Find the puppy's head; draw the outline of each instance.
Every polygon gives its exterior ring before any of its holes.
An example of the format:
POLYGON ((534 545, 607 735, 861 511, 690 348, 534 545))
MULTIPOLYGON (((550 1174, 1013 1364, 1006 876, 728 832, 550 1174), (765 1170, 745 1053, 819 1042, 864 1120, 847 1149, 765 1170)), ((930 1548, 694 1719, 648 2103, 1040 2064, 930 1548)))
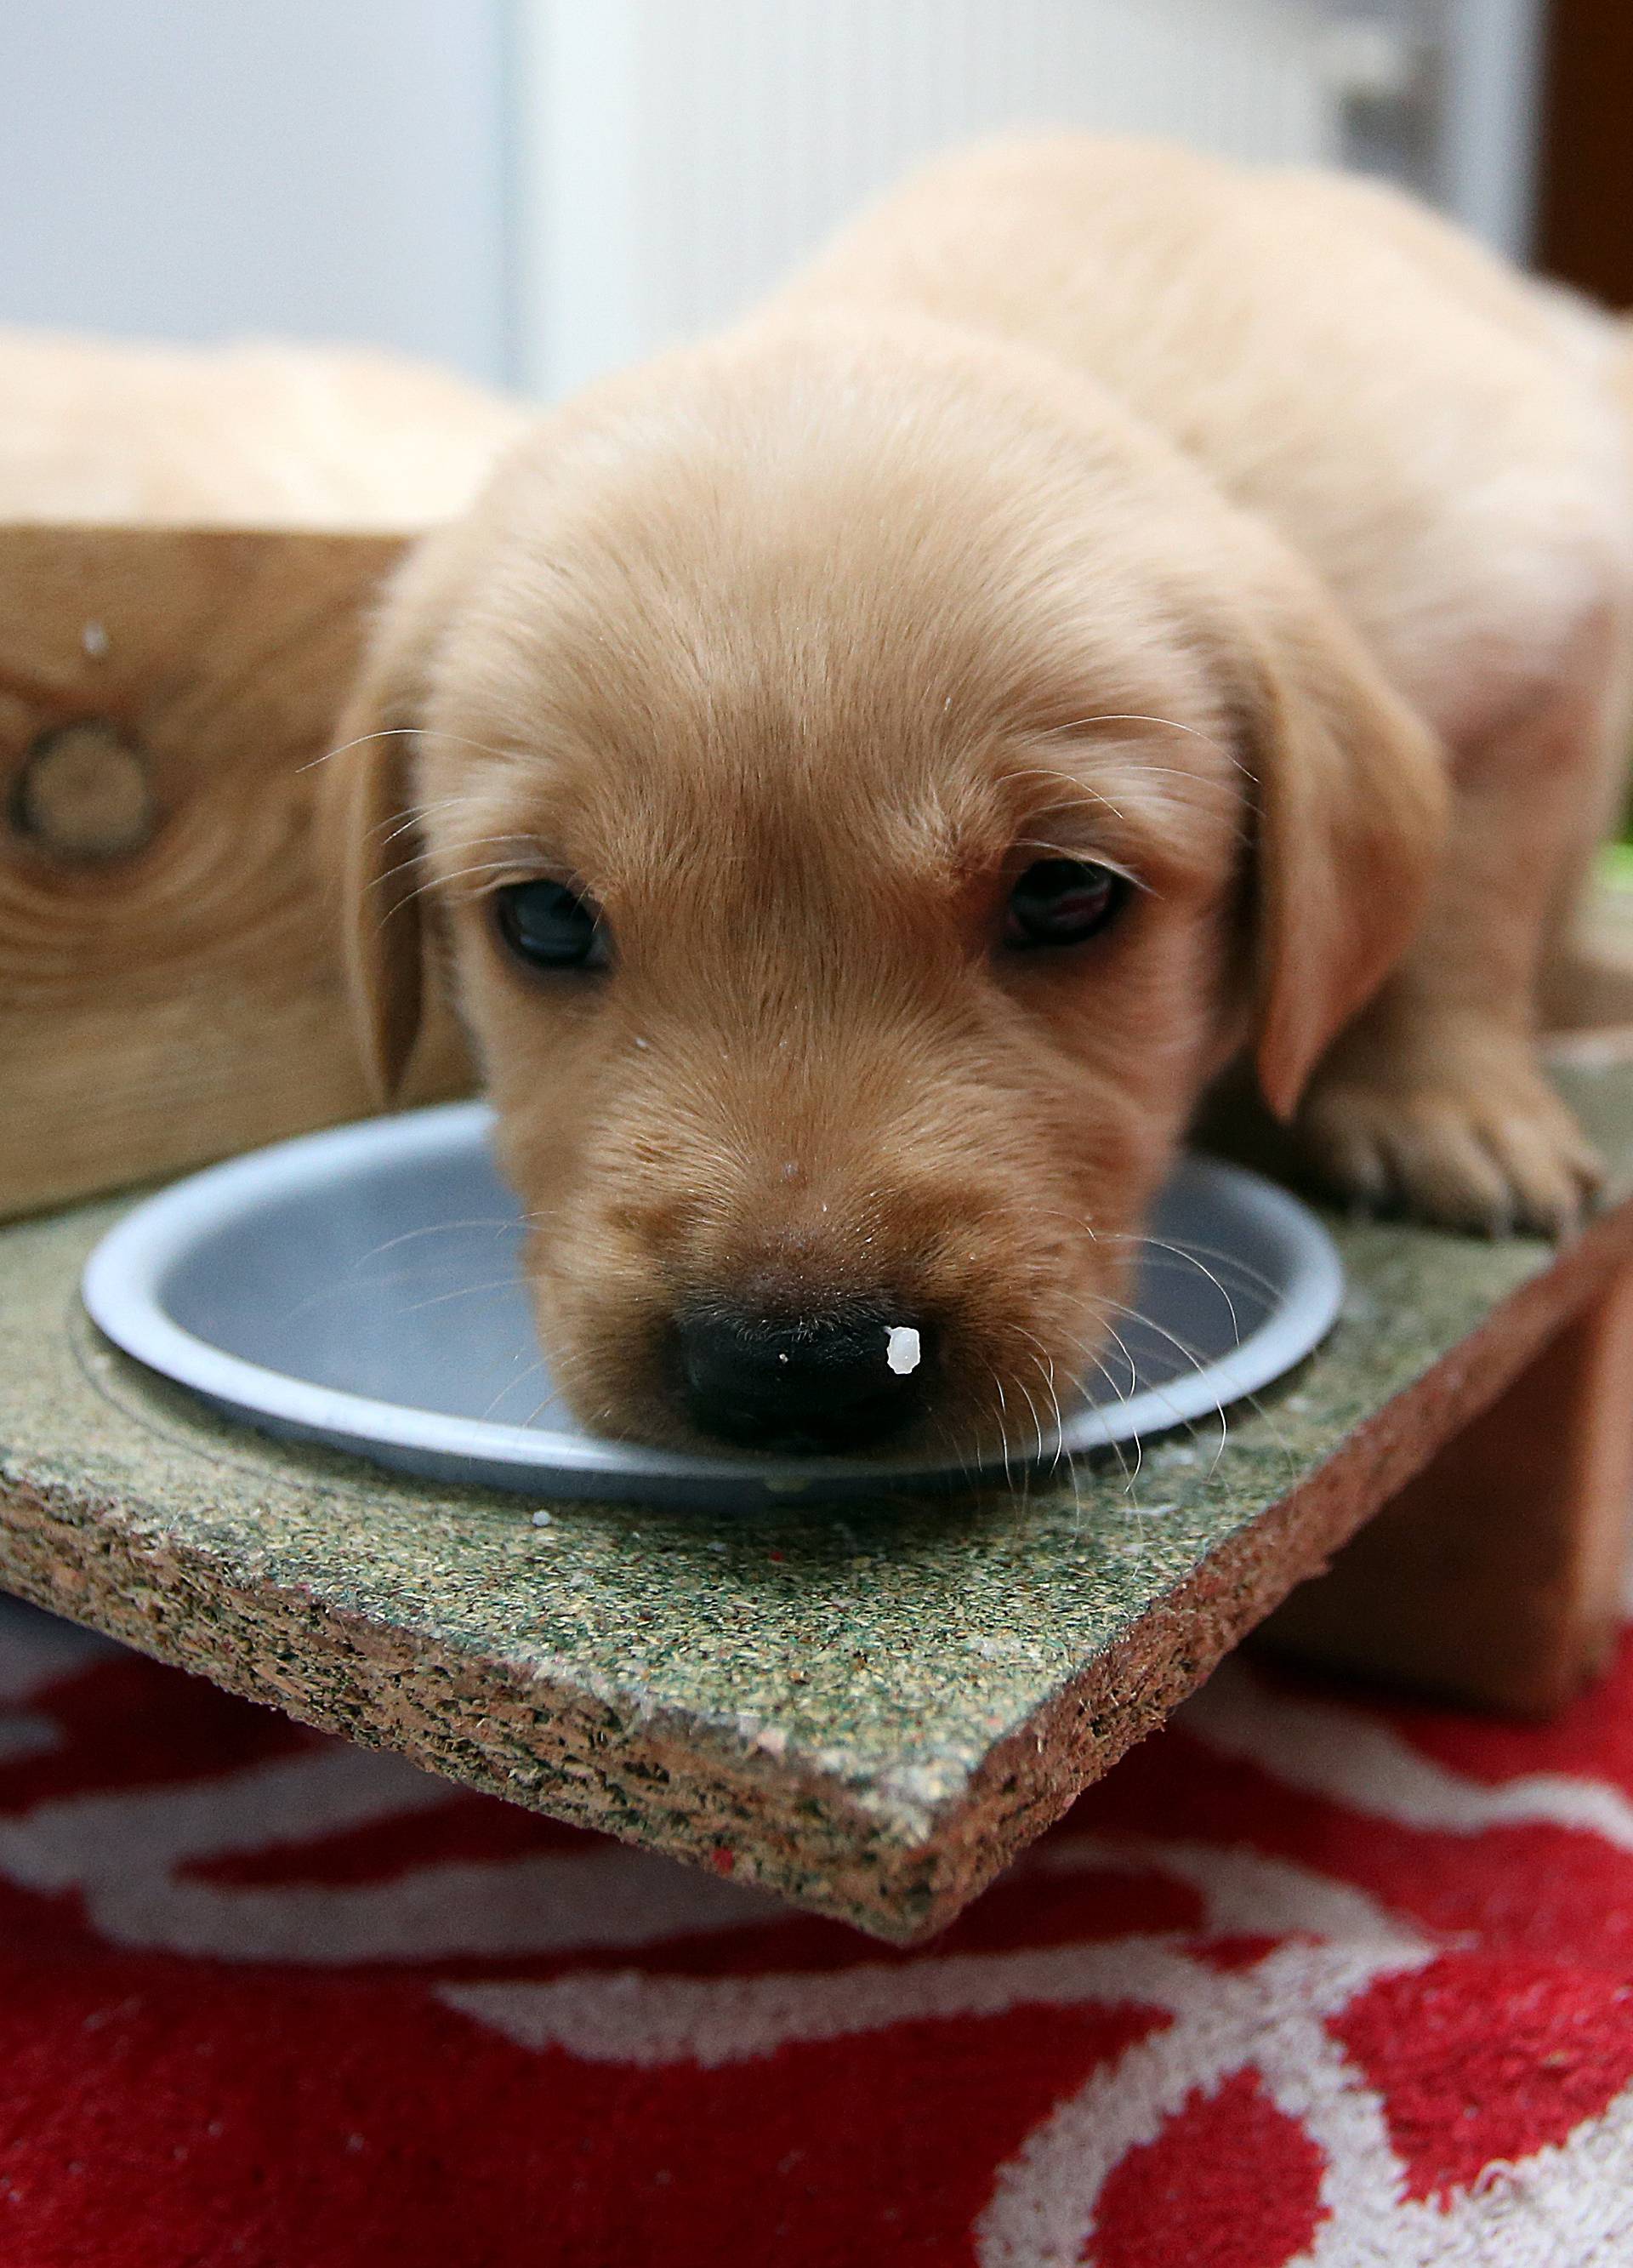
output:
POLYGON ((960 1454, 1032 1441, 1120 1319, 1144 1213, 1203 1082, 1251 1033, 1270 1101, 1288 1111, 1316 1057, 1402 947, 1419 907, 1438 814, 1432 752, 1291 560, 1133 423, 1020 357, 912 330, 886 340, 779 329, 670 362, 557 415, 507 464, 473 516, 422 548, 392 593, 342 737, 354 983, 371 1061, 388 1093, 414 1041, 428 938, 446 954, 498 1118, 502 1160, 526 1206, 540 1328, 563 1389, 592 1427, 658 1440, 840 1451, 879 1444, 960 1454))

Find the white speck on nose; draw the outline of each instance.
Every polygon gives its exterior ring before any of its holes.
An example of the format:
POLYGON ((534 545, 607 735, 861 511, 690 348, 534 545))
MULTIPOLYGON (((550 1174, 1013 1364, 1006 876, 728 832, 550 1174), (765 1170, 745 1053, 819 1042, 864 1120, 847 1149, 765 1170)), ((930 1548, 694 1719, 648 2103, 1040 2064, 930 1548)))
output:
POLYGON ((886 1362, 893 1373, 907 1376, 918 1366, 921 1359, 921 1343, 919 1330, 908 1326, 894 1326, 887 1333, 886 1362))
POLYGON ((650 1042, 645 1037, 636 1036, 634 1040, 634 1045, 637 1049, 645 1050, 650 1048, 650 1042))

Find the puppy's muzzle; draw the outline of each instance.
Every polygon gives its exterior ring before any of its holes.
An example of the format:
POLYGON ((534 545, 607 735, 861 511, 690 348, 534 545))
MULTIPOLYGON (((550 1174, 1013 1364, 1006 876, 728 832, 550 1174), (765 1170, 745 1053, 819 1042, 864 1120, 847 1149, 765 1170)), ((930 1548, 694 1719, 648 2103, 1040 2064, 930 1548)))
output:
POLYGON ((803 1454, 865 1448, 907 1426, 923 1410, 931 1362, 923 1357, 904 1371, 888 1359, 894 1334, 915 1326, 901 1314, 867 1305, 818 1313, 764 1312, 720 1305, 698 1305, 683 1311, 678 1321, 680 1367, 688 1413, 699 1429, 741 1445, 803 1454))

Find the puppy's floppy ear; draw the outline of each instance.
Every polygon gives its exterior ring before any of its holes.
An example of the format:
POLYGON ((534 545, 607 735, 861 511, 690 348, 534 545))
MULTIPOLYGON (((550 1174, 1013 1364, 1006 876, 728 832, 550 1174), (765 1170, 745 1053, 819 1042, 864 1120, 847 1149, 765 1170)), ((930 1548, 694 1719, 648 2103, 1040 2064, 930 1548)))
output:
POLYGON ((1290 559, 1252 639, 1250 716, 1256 813, 1254 850, 1255 1059, 1261 1090, 1278 1118, 1290 1119, 1317 1061, 1405 954, 1423 916, 1441 851, 1449 801, 1444 757, 1431 731, 1394 691, 1328 596, 1290 559))
POLYGON ((446 537, 433 535, 411 553, 386 586, 358 674, 336 728, 336 748, 322 770, 318 817, 321 850, 338 915, 341 951, 357 1038, 373 1099, 379 1108, 400 1101, 430 1007, 413 784, 415 729, 423 714, 431 655, 451 590, 446 537))

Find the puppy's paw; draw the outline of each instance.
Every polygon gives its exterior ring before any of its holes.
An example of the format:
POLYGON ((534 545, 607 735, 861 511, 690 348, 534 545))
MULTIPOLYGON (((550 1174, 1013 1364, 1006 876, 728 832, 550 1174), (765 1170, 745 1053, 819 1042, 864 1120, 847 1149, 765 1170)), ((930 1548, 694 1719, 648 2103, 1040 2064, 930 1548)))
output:
POLYGON ((1492 1235, 1526 1232, 1557 1238, 1572 1232, 1603 1180, 1601 1162, 1523 1046, 1504 1037, 1502 1042, 1425 1050, 1413 1067, 1336 1059, 1319 1074, 1303 1105, 1298 1130, 1305 1152, 1318 1176, 1335 1192, 1372 1209, 1403 1210, 1437 1224, 1492 1235))

